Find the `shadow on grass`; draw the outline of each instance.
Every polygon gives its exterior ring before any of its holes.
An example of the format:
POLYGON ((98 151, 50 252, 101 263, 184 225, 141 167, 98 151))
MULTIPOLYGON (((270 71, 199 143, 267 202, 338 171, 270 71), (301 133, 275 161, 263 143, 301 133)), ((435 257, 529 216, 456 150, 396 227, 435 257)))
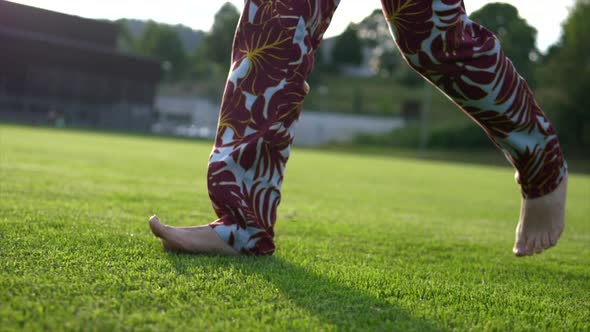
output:
POLYGON ((208 265, 213 268, 224 268, 231 266, 244 275, 256 274, 260 276, 278 289, 288 300, 317 317, 336 326, 338 330, 400 330, 433 331, 442 329, 433 322, 425 318, 413 316, 411 313, 395 304, 396 298, 381 299, 311 271, 278 257, 217 257, 213 260, 198 256, 179 254, 169 254, 169 260, 179 273, 186 273, 186 264, 190 265, 196 263, 202 266, 208 265))

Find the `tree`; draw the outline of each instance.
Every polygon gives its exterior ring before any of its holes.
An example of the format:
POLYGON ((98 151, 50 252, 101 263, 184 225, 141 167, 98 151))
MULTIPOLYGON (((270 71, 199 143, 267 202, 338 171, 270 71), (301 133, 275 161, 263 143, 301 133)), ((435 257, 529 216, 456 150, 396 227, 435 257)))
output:
POLYGON ((590 98, 587 97, 590 90, 590 46, 588 42, 590 38, 590 0, 577 0, 568 17, 563 24, 563 33, 561 39, 556 46, 552 48, 552 53, 541 73, 545 89, 550 87, 552 98, 548 102, 550 115, 559 130, 561 140, 567 144, 574 145, 580 148, 590 146, 590 135, 587 134, 590 128, 590 98))
POLYGON ((117 39, 117 48, 125 52, 133 52, 135 49, 135 41, 128 29, 127 23, 128 19, 120 19, 114 22, 118 25, 119 31, 117 39))
POLYGON ((166 25, 157 23, 153 21, 149 21, 141 37, 137 42, 137 51, 141 54, 157 58, 162 61, 165 72, 165 79, 174 81, 183 78, 187 64, 185 51, 182 43, 178 35, 173 27, 166 25))
POLYGON ((209 60, 222 65, 227 65, 231 62, 232 44, 236 28, 240 18, 240 14, 237 8, 229 2, 226 2, 215 15, 213 24, 210 33, 206 36, 204 45, 205 49, 204 53, 205 53, 209 60))
POLYGON ((359 38, 361 39, 362 44, 370 50, 369 58, 369 62, 374 71, 381 76, 388 77, 392 77, 397 70, 403 65, 403 60, 394 42, 386 21, 381 10, 379 8, 362 20, 357 26, 359 38))
POLYGON ((356 27, 358 31, 358 35, 365 47, 376 48, 387 46, 393 47, 393 40, 386 21, 383 17, 383 13, 381 9, 376 9, 368 16, 361 21, 356 27))
POLYGON ((397 50, 392 47, 388 49, 375 49, 379 52, 373 52, 372 58, 370 62, 373 68, 380 76, 385 77, 390 77, 394 76, 394 73, 399 70, 399 68, 403 61, 397 50))
POLYGON ((358 32, 357 28, 354 24, 350 24, 347 28, 341 35, 337 37, 332 50, 332 58, 335 63, 339 65, 359 65, 363 62, 362 45, 361 41, 358 36, 358 32))
POLYGON ((518 10, 513 5, 502 3, 491 3, 472 13, 470 18, 493 32, 499 39, 505 53, 510 59, 520 74, 526 79, 529 84, 534 85, 534 75, 533 77, 534 64, 531 59, 535 59, 539 58, 539 52, 536 47, 536 37, 537 33, 536 29, 529 25, 526 20, 519 16, 518 10))

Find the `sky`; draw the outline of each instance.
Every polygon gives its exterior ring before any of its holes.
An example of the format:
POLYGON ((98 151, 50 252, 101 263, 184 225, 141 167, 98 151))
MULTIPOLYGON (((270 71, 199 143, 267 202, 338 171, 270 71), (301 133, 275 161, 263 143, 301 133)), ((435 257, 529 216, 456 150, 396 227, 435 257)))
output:
MULTIPOLYGON (((135 0, 11 0, 11 1, 83 17, 114 20, 120 18, 151 19, 159 22, 171 24, 183 24, 194 29, 209 30, 213 22, 213 18, 215 14, 225 1, 203 0, 175 0, 157 1, 135 0)), ((567 16, 569 8, 573 6, 574 0, 505 0, 501 2, 510 3, 518 9, 521 16, 525 18, 529 24, 535 27, 538 32, 537 45, 542 52, 558 40, 561 34, 561 24, 567 16)), ((330 27, 324 36, 329 37, 337 35, 343 31, 350 22, 358 22, 368 15, 375 9, 380 8, 380 2, 376 0, 341 0, 330 27)), ((480 0, 464 0, 468 13, 476 10, 488 3, 498 1, 480 0)), ((243 6, 244 0, 229 0, 241 10, 243 6)))

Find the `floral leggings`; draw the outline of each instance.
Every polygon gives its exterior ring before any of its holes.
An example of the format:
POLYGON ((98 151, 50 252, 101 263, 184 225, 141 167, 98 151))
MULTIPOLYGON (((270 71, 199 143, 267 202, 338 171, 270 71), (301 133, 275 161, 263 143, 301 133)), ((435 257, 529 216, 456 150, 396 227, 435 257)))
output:
MULTIPOLYGON (((281 186, 294 135, 294 124, 299 116, 306 92, 305 81, 313 66, 314 56, 340 0, 247 0, 233 42, 232 64, 224 93, 215 143, 209 162, 207 179, 210 199, 219 219, 210 224, 220 237, 240 253, 248 255, 272 255, 275 248, 273 239, 277 208, 281 198, 281 186)), ((524 198, 536 198, 552 192, 565 177, 566 167, 555 130, 536 102, 526 83, 503 53, 498 40, 493 33, 468 19, 462 0, 382 0, 383 13, 398 46, 408 64, 453 100, 464 113, 474 120, 506 155, 517 171, 517 178, 524 198)))

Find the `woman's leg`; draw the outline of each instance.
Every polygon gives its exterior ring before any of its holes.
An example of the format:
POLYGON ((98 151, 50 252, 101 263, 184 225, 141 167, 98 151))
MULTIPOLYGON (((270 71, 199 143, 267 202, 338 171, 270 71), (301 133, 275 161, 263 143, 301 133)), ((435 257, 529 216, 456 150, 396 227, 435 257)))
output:
POLYGON ((298 119, 303 100, 308 91, 305 81, 313 66, 315 52, 337 6, 338 0, 284 0, 280 1, 247 0, 234 38, 231 68, 224 93, 215 143, 209 162, 207 178, 210 198, 219 219, 207 226, 187 227, 173 227, 162 225, 156 215, 150 219, 150 225, 155 235, 161 238, 166 249, 177 251, 200 252, 215 252, 225 254, 271 255, 274 251, 274 226, 276 219, 276 212, 281 196, 281 185, 293 138, 292 124, 298 119))
POLYGON ((276 212, 281 196, 281 185, 293 138, 293 124, 299 117, 303 100, 309 89, 305 80, 312 69, 317 48, 336 8, 339 0, 284 0, 280 1, 246 0, 244 8, 234 38, 231 67, 224 92, 215 143, 210 157, 207 178, 210 199, 219 219, 209 225, 193 227, 172 227, 163 225, 155 215, 150 220, 150 225, 155 235, 161 238, 166 249, 176 251, 201 252, 215 252, 225 254, 272 255, 274 251, 274 225, 276 221, 276 212))
POLYGON ((150 217, 150 226, 155 235, 161 238, 165 248, 173 251, 196 252, 213 252, 225 254, 272 255, 274 251, 274 225, 276 221, 276 212, 281 196, 281 185, 293 138, 293 123, 298 119, 303 100, 309 89, 305 81, 313 66, 315 53, 336 8, 339 0, 284 0, 280 1, 246 0, 244 8, 234 38, 231 67, 225 88, 214 147, 210 157, 207 178, 209 194, 218 219, 209 225, 192 227, 171 227, 162 224, 156 216, 150 217))
POLYGON ((488 30, 468 19, 462 0, 382 0, 383 11, 398 46, 409 65, 440 89, 483 129, 490 138, 505 154, 517 171, 517 181, 520 185, 523 198, 523 208, 520 222, 517 228, 517 242, 514 250, 517 255, 531 254, 555 244, 563 228, 563 209, 565 202, 566 166, 555 130, 536 102, 531 91, 523 78, 519 76, 511 62, 505 56, 496 37, 488 30))

